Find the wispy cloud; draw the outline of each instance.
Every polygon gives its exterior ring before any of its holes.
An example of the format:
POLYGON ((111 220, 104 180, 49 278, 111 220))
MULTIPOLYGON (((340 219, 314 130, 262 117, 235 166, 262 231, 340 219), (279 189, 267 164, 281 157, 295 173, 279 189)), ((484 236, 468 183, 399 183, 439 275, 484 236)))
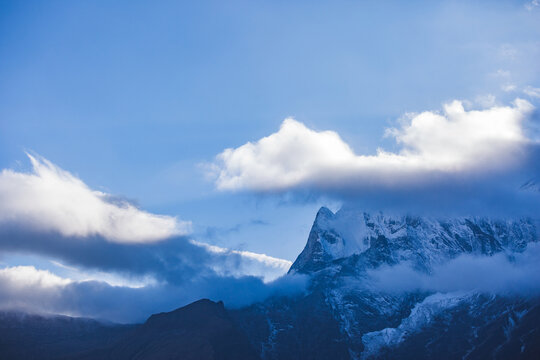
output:
POLYGON ((533 0, 526 3, 525 4, 525 8, 529 11, 531 11, 540 6, 540 1, 538 0, 533 0))
POLYGON ((229 261, 235 262, 235 264, 222 263, 216 262, 212 267, 218 274, 231 276, 229 275, 237 276, 243 274, 248 274, 261 277, 266 281, 271 281, 286 273, 292 264, 292 262, 288 260, 277 258, 263 254, 242 250, 233 250, 192 240, 190 242, 195 245, 203 248, 213 254, 226 256, 229 261), (242 260, 238 261, 238 256, 242 260))
POLYGON ((536 88, 531 86, 527 86, 523 91, 525 94, 531 97, 536 98, 540 98, 540 88, 536 88))

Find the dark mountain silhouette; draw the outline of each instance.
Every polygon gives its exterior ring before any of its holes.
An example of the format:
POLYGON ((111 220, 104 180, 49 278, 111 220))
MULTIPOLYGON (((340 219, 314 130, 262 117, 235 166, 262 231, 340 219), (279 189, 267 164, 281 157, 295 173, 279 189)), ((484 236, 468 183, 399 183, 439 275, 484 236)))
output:
POLYGON ((136 326, 132 325, 122 325, 104 324, 94 320, 64 316, 48 316, 28 314, 17 312, 0 312, 0 359, 51 359, 76 358, 80 353, 110 346, 131 331, 136 326))
MULTIPOLYGON (((152 315, 147 321, 126 336, 109 350, 100 352, 97 357, 115 359, 165 359, 202 360, 206 359, 211 360, 258 359, 258 355, 251 346, 247 338, 238 328, 229 315, 222 302, 214 302, 204 299, 170 312, 152 315)), ((89 357, 94 357, 92 353, 89 357)))

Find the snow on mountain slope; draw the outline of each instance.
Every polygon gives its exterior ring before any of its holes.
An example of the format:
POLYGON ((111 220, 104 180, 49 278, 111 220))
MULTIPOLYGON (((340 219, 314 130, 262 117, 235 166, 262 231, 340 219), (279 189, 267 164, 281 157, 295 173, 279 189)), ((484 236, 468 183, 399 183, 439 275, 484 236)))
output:
POLYGON ((385 264, 391 265, 406 261, 410 262, 418 270, 429 272, 432 267, 464 253, 483 255, 492 255, 501 251, 510 253, 523 251, 529 242, 538 241, 538 223, 531 219, 505 219, 497 220, 475 217, 446 218, 438 219, 426 217, 402 216, 390 216, 379 213, 373 214, 352 210, 342 209, 335 214, 323 207, 318 212, 305 248, 292 265, 290 272, 310 273, 330 267, 334 264, 343 263, 343 259, 356 257, 355 266, 372 268, 385 264))
POLYGON ((387 328, 377 331, 367 333, 362 336, 362 341, 365 347, 362 357, 367 358, 377 353, 382 347, 395 347, 405 340, 410 334, 419 331, 433 320, 434 316, 441 312, 452 308, 476 295, 473 293, 465 293, 459 292, 457 293, 450 293, 444 294, 438 293, 428 296, 421 302, 415 305, 410 314, 407 318, 403 319, 399 326, 395 328, 387 328))

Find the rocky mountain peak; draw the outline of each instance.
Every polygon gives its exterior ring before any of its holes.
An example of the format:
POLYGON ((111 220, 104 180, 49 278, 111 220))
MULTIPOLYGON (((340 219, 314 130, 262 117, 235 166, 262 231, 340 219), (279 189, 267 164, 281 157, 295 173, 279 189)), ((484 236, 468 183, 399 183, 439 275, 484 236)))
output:
POLYGON ((404 261, 409 262, 419 270, 428 271, 436 264, 441 263, 464 253, 491 255, 503 251, 513 252, 524 250, 528 243, 538 240, 538 223, 530 219, 493 219, 478 217, 433 218, 425 216, 389 215, 380 212, 369 213, 353 209, 342 209, 335 213, 323 206, 318 212, 310 232, 306 246, 291 267, 290 272, 312 273, 342 262, 349 258, 354 258, 357 268, 375 267, 385 264, 394 264, 404 261))

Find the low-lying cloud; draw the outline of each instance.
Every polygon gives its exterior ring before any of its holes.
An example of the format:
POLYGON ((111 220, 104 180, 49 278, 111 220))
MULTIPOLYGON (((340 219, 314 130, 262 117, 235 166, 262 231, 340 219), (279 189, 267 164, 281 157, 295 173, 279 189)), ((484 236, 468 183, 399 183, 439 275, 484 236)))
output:
POLYGON ((388 292, 426 291, 431 292, 476 291, 485 293, 531 295, 540 295, 540 243, 530 243, 524 252, 511 254, 500 253, 490 256, 478 256, 466 254, 460 256, 436 267, 428 274, 416 271, 410 264, 403 263, 392 266, 383 266, 367 272, 367 278, 364 285, 372 289, 388 292))
POLYGON ((62 278, 47 271, 39 270, 32 266, 18 266, 0 269, 0 309, 59 314, 89 317, 123 323, 142 322, 151 314, 170 310, 202 298, 209 298, 215 300, 223 300, 227 307, 239 307, 263 300, 271 295, 290 296, 304 292, 307 282, 307 276, 289 275, 265 284, 259 278, 251 277, 236 278, 228 277, 207 277, 183 284, 160 283, 141 287, 114 286, 102 281, 78 281, 62 278))
POLYGON ((398 128, 387 129, 385 135, 394 139, 401 148, 396 152, 389 152, 379 148, 376 155, 359 155, 334 131, 316 131, 291 118, 285 119, 278 131, 253 143, 249 142, 237 148, 229 148, 220 153, 211 167, 217 188, 221 190, 249 190, 259 192, 287 191, 306 187, 320 190, 341 191, 345 188, 354 189, 377 188, 405 188, 437 180, 448 175, 463 174, 476 174, 488 171, 504 169, 522 160, 525 150, 532 143, 525 132, 525 121, 534 108, 527 100, 516 99, 511 106, 496 106, 481 110, 465 110, 461 101, 454 101, 444 106, 443 113, 428 111, 417 114, 407 114, 398 128))

